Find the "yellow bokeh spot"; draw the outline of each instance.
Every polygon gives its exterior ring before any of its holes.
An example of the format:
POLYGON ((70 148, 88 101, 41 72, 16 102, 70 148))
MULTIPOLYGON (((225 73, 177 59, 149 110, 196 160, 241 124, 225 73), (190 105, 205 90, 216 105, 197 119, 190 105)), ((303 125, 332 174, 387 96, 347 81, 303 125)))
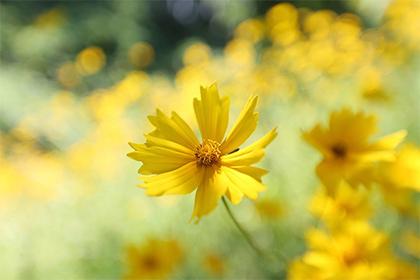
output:
POLYGON ((256 43, 263 39, 264 35, 265 28, 263 23, 259 20, 255 19, 248 19, 239 24, 237 28, 235 29, 234 33, 234 37, 236 38, 243 39, 255 44, 256 43))
POLYGON ((120 82, 113 87, 115 91, 115 95, 119 97, 127 102, 132 102, 139 99, 143 94, 150 83, 150 79, 147 73, 137 70, 131 72, 120 82))
POLYGON ((61 26, 65 23, 66 19, 66 12, 64 8, 62 7, 58 7, 51 9, 43 13, 37 17, 34 24, 36 27, 43 28, 56 28, 61 26))
POLYGON ((272 28, 277 25, 280 25, 284 27, 284 29, 295 27, 298 22, 298 12, 294 6, 292 4, 288 3, 282 3, 273 7, 267 12, 266 17, 266 23, 269 28, 272 28))
POLYGON ((106 61, 106 57, 104 51, 99 47, 95 46, 91 46, 83 50, 77 55, 76 59, 75 66, 77 70, 81 75, 88 76, 93 75, 100 71, 105 65, 106 61))
POLYGON ((331 24, 335 20, 336 16, 336 15, 333 11, 327 10, 322 10, 311 14, 307 16, 303 24, 303 30, 307 33, 312 33, 325 31, 329 29, 331 24))
POLYGON ((185 50, 183 58, 183 62, 185 66, 197 65, 210 61, 212 55, 212 51, 210 47, 206 44, 202 43, 195 43, 190 46, 185 50))
POLYGON ((81 78, 73 62, 66 62, 61 65, 58 70, 56 75, 57 79, 64 87, 69 88, 73 88, 80 84, 81 80, 81 78))
POLYGON ((154 60, 154 56, 155 52, 152 46, 149 44, 145 42, 138 42, 131 46, 128 52, 128 59, 133 66, 140 67, 145 67, 149 65, 154 60))
POLYGON ((239 39, 234 39, 227 44, 225 48, 225 52, 226 60, 235 64, 238 66, 253 66, 255 63, 255 59, 256 53, 253 44, 245 40, 239 39))

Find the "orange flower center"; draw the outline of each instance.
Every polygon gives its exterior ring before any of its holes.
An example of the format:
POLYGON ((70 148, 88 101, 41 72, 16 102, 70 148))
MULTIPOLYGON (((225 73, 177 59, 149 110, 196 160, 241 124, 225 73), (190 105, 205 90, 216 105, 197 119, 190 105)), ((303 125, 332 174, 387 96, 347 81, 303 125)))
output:
POLYGON ((203 165, 209 166, 214 163, 218 162, 218 159, 219 161, 221 155, 221 151, 219 149, 220 145, 218 142, 211 140, 206 140, 208 141, 203 141, 203 143, 197 146, 194 154, 197 161, 199 163, 203 165))

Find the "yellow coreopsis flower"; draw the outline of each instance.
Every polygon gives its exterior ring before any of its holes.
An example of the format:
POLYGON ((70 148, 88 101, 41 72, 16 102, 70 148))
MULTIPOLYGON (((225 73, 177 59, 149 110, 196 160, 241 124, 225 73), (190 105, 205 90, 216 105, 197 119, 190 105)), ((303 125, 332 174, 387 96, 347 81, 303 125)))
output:
POLYGON ((258 121, 258 113, 254 112, 259 97, 250 97, 230 132, 224 137, 227 129, 230 101, 229 96, 219 97, 216 82, 207 87, 201 87, 201 100, 194 99, 194 108, 202 139, 201 143, 197 138, 190 127, 177 113, 173 112, 171 119, 157 108, 157 116, 149 116, 149 120, 157 129, 146 135, 146 144, 140 144, 128 143, 136 150, 128 154, 130 158, 144 162, 138 172, 143 175, 157 174, 151 177, 139 177, 146 183, 138 186, 146 189, 146 195, 157 196, 172 194, 187 194, 197 189, 193 214, 191 220, 197 217, 199 221, 204 215, 209 214, 217 205, 218 200, 224 195, 234 204, 238 204, 244 195, 252 199, 257 199, 259 191, 265 190, 266 186, 261 183, 261 177, 268 172, 263 169, 251 166, 261 160, 265 154, 263 149, 277 136, 276 127, 258 141, 243 149, 236 151, 249 137, 255 129, 258 121))
POLYGON ((369 138, 377 132, 377 121, 374 115, 366 115, 362 112, 354 113, 348 108, 345 108, 340 111, 336 111, 331 114, 329 122, 329 128, 325 129, 319 124, 314 127, 310 132, 303 132, 303 139, 313 146, 323 154, 324 158, 319 164, 316 169, 317 175, 326 187, 330 194, 334 194, 338 183, 343 179, 349 183, 352 187, 357 187, 360 183, 370 188, 374 169, 373 163, 384 161, 395 161, 396 157, 394 151, 398 144, 403 141, 407 133, 405 129, 379 139, 374 142, 368 142, 369 138))
POLYGON ((385 188, 398 189, 411 189, 420 192, 420 149, 412 144, 405 144, 397 151, 396 156, 397 158, 395 162, 389 163, 381 163, 379 167, 377 176, 377 180, 381 185, 385 185, 385 188))
POLYGON ((340 229, 336 229, 329 234, 324 231, 316 229, 311 230, 306 234, 307 244, 310 250, 304 254, 301 258, 290 263, 288 273, 290 279, 388 279, 387 277, 393 269, 389 264, 393 261, 388 237, 384 234, 375 230, 365 222, 351 222, 349 223, 344 223, 340 229))
POLYGON ((184 252, 183 251, 175 240, 165 240, 149 239, 143 247, 139 248, 131 244, 126 250, 126 257, 125 261, 127 272, 123 279, 161 279, 168 278, 175 268, 182 260, 184 252))
POLYGON ((418 205, 416 202, 415 197, 420 191, 420 149, 412 144, 409 143, 401 146, 396 152, 397 160, 394 162, 384 162, 379 164, 375 179, 379 184, 380 189, 384 198, 385 202, 392 206, 401 213, 405 215, 410 215, 417 218, 420 216, 418 205))
POLYGON ((313 197, 309 206, 311 212, 323 220, 331 227, 340 225, 343 220, 366 220, 372 215, 373 211, 368 199, 368 192, 364 189, 360 189, 356 190, 352 188, 345 181, 341 181, 336 191, 335 197, 332 197, 322 190, 313 197))

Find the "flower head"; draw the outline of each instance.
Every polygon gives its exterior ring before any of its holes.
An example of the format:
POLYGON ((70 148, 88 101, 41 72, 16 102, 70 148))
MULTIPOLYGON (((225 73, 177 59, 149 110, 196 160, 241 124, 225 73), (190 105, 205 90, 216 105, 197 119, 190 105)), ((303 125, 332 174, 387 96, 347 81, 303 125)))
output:
POLYGON ((405 144, 398 149, 396 154, 397 160, 394 162, 383 162, 379 164, 375 179, 379 186, 385 201, 401 213, 419 218, 418 204, 416 202, 415 197, 420 191, 420 149, 412 144, 405 144))
POLYGON ((259 97, 250 97, 230 132, 224 137, 227 129, 230 101, 229 96, 219 97, 216 82, 207 87, 201 87, 201 100, 195 99, 193 104, 202 139, 199 141, 189 126, 177 113, 173 112, 170 118, 157 109, 157 116, 149 116, 149 120, 157 129, 146 135, 146 144, 129 143, 134 150, 128 156, 143 163, 138 172, 143 175, 157 175, 149 177, 139 177, 145 184, 139 186, 146 189, 146 195, 157 196, 172 194, 187 194, 197 189, 194 210, 192 219, 201 217, 210 213, 217 205, 218 200, 224 195, 234 204, 238 204, 244 195, 252 199, 257 199, 259 191, 265 190, 266 186, 261 183, 261 177, 268 172, 263 169, 251 166, 261 160, 265 154, 264 149, 276 136, 275 128, 258 141, 243 149, 236 151, 249 137, 255 130, 258 120, 258 113, 254 112, 259 97))
POLYGON ((322 182, 327 188, 330 194, 333 194, 339 182, 343 179, 353 187, 362 184, 368 187, 371 185, 374 168, 373 163, 384 161, 395 161, 396 157, 393 151, 397 146, 405 137, 407 133, 405 129, 379 139, 372 143, 367 140, 377 132, 376 118, 372 115, 368 116, 360 112, 354 114, 350 109, 346 108, 338 112, 333 112, 330 117, 329 128, 325 129, 319 124, 314 127, 310 132, 303 132, 303 139, 313 146, 322 153, 324 157, 317 167, 316 171, 318 176, 322 182))
POLYGON ((168 240, 170 241, 163 240, 149 239, 145 245, 141 248, 131 245, 126 250, 126 265, 128 272, 123 279, 161 279, 169 277, 175 268, 181 261, 183 257, 183 251, 175 240, 168 240))
POLYGON ((304 254, 301 258, 294 261, 289 264, 289 279, 385 279, 393 269, 390 265, 393 259, 391 251, 388 237, 384 234, 375 230, 367 223, 363 221, 343 223, 341 228, 334 230, 330 234, 324 231, 316 229, 311 230, 306 234, 307 244, 310 250, 304 254))
POLYGON ((345 181, 341 181, 337 189, 334 197, 328 196, 323 189, 313 197, 309 206, 311 212, 327 223, 330 228, 341 224, 345 220, 364 220, 369 218, 374 213, 368 199, 368 192, 364 189, 360 189, 356 190, 350 187, 345 181))

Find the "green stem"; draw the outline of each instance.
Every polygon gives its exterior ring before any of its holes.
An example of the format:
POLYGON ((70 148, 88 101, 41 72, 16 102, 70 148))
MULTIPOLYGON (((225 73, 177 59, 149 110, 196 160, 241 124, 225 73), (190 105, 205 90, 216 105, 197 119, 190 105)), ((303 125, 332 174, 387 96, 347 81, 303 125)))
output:
POLYGON ((222 199, 223 203, 226 208, 229 215, 232 219, 234 223, 239 230, 245 238, 253 250, 261 257, 265 259, 267 258, 263 252, 255 245, 250 236, 243 228, 238 222, 233 215, 231 210, 230 207, 229 207, 225 197, 223 195, 222 199))

